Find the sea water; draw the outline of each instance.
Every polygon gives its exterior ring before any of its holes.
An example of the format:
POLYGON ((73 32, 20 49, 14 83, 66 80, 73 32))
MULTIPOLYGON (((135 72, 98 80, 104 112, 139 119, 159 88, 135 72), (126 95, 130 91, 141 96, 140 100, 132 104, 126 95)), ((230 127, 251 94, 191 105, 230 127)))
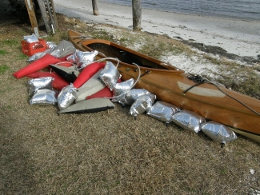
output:
MULTIPOLYGON (((144 8, 169 12, 192 14, 208 16, 215 16, 235 18, 243 19, 248 20, 260 20, 260 0, 141 0, 142 8, 144 8)), ((132 6, 132 0, 99 0, 102 2, 117 4, 121 5, 132 6)))

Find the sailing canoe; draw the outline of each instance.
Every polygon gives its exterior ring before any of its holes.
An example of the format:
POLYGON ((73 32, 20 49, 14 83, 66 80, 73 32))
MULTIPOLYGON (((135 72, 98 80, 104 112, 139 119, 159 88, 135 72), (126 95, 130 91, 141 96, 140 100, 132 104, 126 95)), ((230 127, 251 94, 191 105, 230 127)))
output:
MULTIPOLYGON (((238 133, 256 141, 260 143, 260 128, 257 127, 260 123, 260 100, 248 96, 228 89, 224 87, 204 80, 197 76, 191 75, 180 69, 172 65, 122 46, 106 40, 96 39, 88 39, 81 34, 72 30, 68 30, 68 35, 69 39, 78 50, 85 51, 89 51, 98 50, 98 58, 111 57, 118 58, 120 62, 118 69, 122 76, 123 81, 131 78, 138 79, 138 68, 133 63, 138 64, 141 72, 141 76, 135 87, 146 89, 157 96, 157 99, 173 104, 182 109, 193 111, 199 114, 209 120, 216 121, 234 129, 238 133)), ((116 64, 117 61, 109 60, 116 64)))

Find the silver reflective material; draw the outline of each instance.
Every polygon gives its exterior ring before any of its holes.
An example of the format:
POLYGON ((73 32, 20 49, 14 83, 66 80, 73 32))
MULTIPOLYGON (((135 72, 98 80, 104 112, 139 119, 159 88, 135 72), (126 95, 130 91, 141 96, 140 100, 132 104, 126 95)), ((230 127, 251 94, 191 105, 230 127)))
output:
POLYGON ((59 94, 57 99, 58 101, 58 106, 60 110, 64 109, 68 107, 73 103, 77 96, 77 89, 72 85, 74 84, 71 84, 63 88, 59 94))
POLYGON ((73 54, 76 50, 76 49, 72 43, 68 41, 64 40, 63 40, 52 50, 54 51, 50 52, 51 55, 58 58, 64 57, 70 55, 68 54, 73 54))
POLYGON ((79 53, 78 58, 79 59, 77 65, 81 68, 83 68, 90 64, 94 61, 96 56, 98 53, 98 51, 94 50, 95 51, 87 52, 83 52, 79 53))
POLYGON ((95 50, 90 52, 85 52, 77 50, 73 54, 67 57, 67 60, 76 64, 77 64, 78 68, 83 68, 90 64, 94 61, 96 56, 98 53, 99 52, 95 50))
POLYGON ((31 35, 23 36, 23 38, 26 42, 30 43, 37 42, 39 41, 36 35, 34 33, 31 35))
POLYGON ((130 109, 130 113, 129 111, 130 115, 131 115, 135 117, 139 114, 141 114, 145 112, 151 108, 155 100, 156 96, 154 94, 153 96, 149 95, 144 95, 140 97, 131 105, 130 109))
POLYGON ((52 49, 52 50, 56 48, 57 46, 55 43, 48 41, 46 43, 48 49, 52 49))
POLYGON ((201 130, 201 125, 206 122, 205 118, 204 118, 196 113, 191 111, 183 110, 173 115, 173 122, 178 125, 187 130, 193 131, 197 133, 201 130))
POLYGON ((33 62, 37 60, 47 54, 45 53, 47 52, 39 52, 29 57, 27 61, 29 62, 33 62))
POLYGON ((78 50, 77 50, 72 54, 70 55, 66 58, 68 61, 76 64, 76 63, 78 59, 77 54, 78 50))
POLYGON ((213 140, 222 144, 226 144, 228 142, 235 140, 237 137, 235 133, 227 127, 225 125, 212 121, 211 121, 202 125, 202 131, 213 140))
POLYGON ((152 97, 153 93, 152 95, 148 90, 144 89, 131 89, 130 91, 125 94, 125 95, 120 98, 119 103, 123 105, 123 106, 128 105, 132 105, 140 96, 147 95, 151 95, 152 97))
POLYGON ((113 95, 116 97, 112 100, 115 102, 118 102, 124 95, 125 94, 130 91, 134 84, 134 80, 132 77, 131 79, 118 83, 117 83, 113 89, 113 95))
MULTIPOLYGON (((54 48, 50 48, 48 49, 44 50, 46 51, 36 53, 33 55, 29 57, 27 61, 30 62, 31 62, 35 61, 39 59, 48 53, 51 54, 53 52, 54 48)), ((55 55, 54 57, 56 57, 55 55)))
POLYGON ((48 89, 41 89, 36 92, 35 93, 29 101, 30 105, 38 104, 39 105, 55 105, 57 102, 56 95, 55 91, 48 89))
POLYGON ((119 72, 112 62, 108 61, 107 61, 105 66, 103 70, 101 72, 99 77, 104 84, 112 91, 121 75, 120 74, 119 72))
POLYGON ((173 118, 172 118, 175 113, 179 111, 179 109, 175 106, 169 103, 162 101, 158 101, 147 111, 147 115, 151 116, 152 117, 157 119, 166 123, 170 123, 171 122, 173 118))
POLYGON ((40 52, 36 53, 33 55, 29 57, 27 61, 30 62, 31 62, 35 61, 39 59, 48 53, 50 53, 54 50, 50 49, 46 49, 44 52, 40 52))
POLYGON ((28 88, 28 93, 30 96, 34 94, 37 90, 42 89, 52 89, 52 81, 55 80, 51 77, 40 77, 42 78, 37 78, 29 80, 28 83, 27 90, 28 88))

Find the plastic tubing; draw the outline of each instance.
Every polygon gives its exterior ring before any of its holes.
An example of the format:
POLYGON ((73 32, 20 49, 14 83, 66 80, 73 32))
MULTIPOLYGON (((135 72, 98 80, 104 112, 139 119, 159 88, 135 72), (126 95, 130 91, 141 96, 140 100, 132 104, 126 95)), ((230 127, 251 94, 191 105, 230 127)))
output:
MULTIPOLYGON (((137 66, 138 70, 138 76, 132 87, 130 88, 131 89, 117 96, 109 97, 104 97, 102 98, 113 99, 119 98, 121 97, 130 91, 136 84, 139 80, 140 78, 141 73, 139 65, 135 63, 133 63, 133 65, 137 66)), ((100 62, 106 60, 116 60, 117 62, 116 68, 118 68, 118 66, 120 62, 121 61, 117 58, 107 57, 106 58, 102 58, 98 60, 93 62, 93 63, 96 62, 100 62)))

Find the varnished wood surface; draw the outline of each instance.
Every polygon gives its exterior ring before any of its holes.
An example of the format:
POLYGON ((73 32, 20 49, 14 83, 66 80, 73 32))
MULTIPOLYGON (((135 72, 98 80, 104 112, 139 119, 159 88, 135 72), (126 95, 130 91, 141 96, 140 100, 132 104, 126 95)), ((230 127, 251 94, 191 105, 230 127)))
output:
POLYGON ((36 36, 39 37, 39 32, 37 19, 35 13, 34 7, 32 1, 33 0, 24 0, 26 6, 30 21, 32 28, 33 31, 36 36))
MULTIPOLYGON (((137 83, 136 88, 144 88, 155 94, 159 100, 162 100, 175 105, 182 109, 185 109, 193 111, 199 114, 209 120, 215 121, 226 125, 230 127, 238 129, 237 132, 243 132, 243 135, 249 137, 255 137, 255 141, 259 140, 260 132, 260 128, 258 128, 258 124, 260 124, 260 116, 249 109, 239 102, 242 102, 260 114, 260 101, 246 95, 227 89, 224 87, 219 86, 219 90, 215 85, 207 83, 201 84, 184 94, 183 91, 189 86, 195 85, 196 83, 186 77, 184 71, 158 60, 119 45, 105 40, 94 40, 96 39, 89 40, 78 38, 80 34, 73 31, 67 31, 71 42, 79 49, 85 51, 92 51, 94 47, 105 48, 102 44, 118 48, 123 51, 127 51, 144 59, 145 63, 156 66, 156 68, 146 67, 140 67, 142 76, 137 83), (230 96, 236 99, 236 100, 229 97, 230 96), (223 94, 220 90, 224 92, 223 94)), ((122 79, 125 80, 132 78, 137 79, 138 73, 136 70, 136 66, 128 63, 121 62, 118 69, 122 75, 122 79)), ((110 55, 109 51, 103 50, 99 57, 103 58, 104 54, 109 57, 115 57, 110 55)))

